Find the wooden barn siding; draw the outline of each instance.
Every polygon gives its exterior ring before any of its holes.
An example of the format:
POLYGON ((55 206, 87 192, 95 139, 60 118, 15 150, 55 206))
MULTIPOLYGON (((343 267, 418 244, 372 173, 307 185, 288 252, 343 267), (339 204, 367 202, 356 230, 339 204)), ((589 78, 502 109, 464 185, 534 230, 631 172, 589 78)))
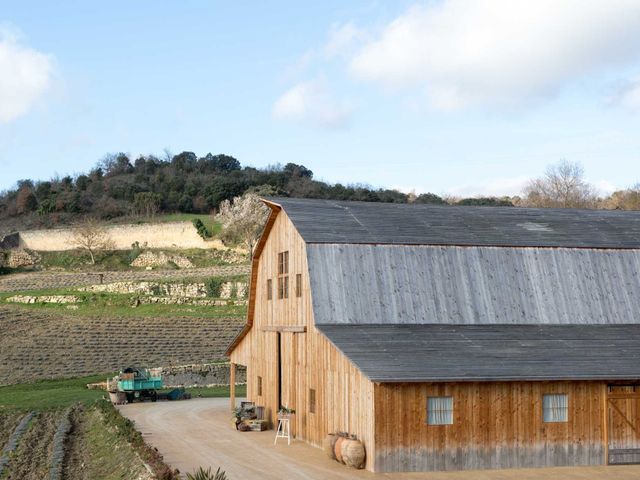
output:
POLYGON ((598 465, 604 463, 604 447, 603 414, 605 389, 601 382, 504 382, 499 383, 401 384, 375 384, 375 407, 376 411, 375 440, 376 451, 375 470, 380 472, 453 470, 495 468, 534 467, 560 465, 598 465), (426 424, 426 408, 427 396, 438 396, 453 395, 454 409, 454 425, 436 426, 426 424), (548 393, 568 393, 569 410, 568 423, 542 423, 542 395, 548 393))
POLYGON ((611 250, 544 248, 406 246, 370 245, 309 244, 307 248, 316 322, 320 324, 389 323, 410 324, 419 323, 474 324, 623 324, 638 323, 640 308, 640 250, 611 250))
MULTIPOLYGON (((283 374, 282 389, 282 404, 297 411, 291 428, 296 437, 318 447, 328 432, 345 431, 356 435, 363 441, 368 452, 374 452, 373 384, 338 351, 314 326, 305 244, 284 212, 280 212, 276 218, 257 263, 255 302, 252 327, 230 354, 232 362, 247 366, 247 398, 266 407, 266 412, 275 426, 278 404, 277 331, 263 331, 263 327, 286 326, 307 326, 306 333, 281 332, 281 357, 283 374), (289 251, 289 298, 280 300, 277 291, 278 252, 289 251), (309 388, 316 389, 316 414, 309 413, 309 388), (295 298, 295 276, 302 273, 302 298, 295 298), (273 300, 267 300, 266 281, 272 278, 273 300), (257 395, 257 376, 262 376, 262 396, 257 395)), ((367 468, 373 469, 373 455, 367 458, 367 468)))

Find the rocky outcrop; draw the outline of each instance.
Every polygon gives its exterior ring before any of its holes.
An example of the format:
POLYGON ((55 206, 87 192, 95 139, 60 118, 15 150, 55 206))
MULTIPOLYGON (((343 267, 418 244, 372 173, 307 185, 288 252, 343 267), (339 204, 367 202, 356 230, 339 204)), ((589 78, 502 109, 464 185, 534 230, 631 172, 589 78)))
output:
POLYGON ((168 254, 164 252, 154 252, 148 251, 140 254, 130 265, 134 267, 144 267, 142 268, 167 266, 173 264, 179 268, 186 269, 194 268, 193 263, 187 258, 180 255, 172 254, 168 254))

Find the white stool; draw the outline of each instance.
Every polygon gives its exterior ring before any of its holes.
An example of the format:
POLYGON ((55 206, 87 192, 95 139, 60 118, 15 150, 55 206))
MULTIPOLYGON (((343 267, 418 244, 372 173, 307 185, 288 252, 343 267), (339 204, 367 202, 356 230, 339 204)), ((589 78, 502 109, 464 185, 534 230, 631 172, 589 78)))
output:
POLYGON ((282 417, 278 417, 278 426, 276 434, 274 441, 274 445, 276 445, 278 438, 286 438, 289 446, 291 441, 290 428, 290 418, 284 416, 282 417))

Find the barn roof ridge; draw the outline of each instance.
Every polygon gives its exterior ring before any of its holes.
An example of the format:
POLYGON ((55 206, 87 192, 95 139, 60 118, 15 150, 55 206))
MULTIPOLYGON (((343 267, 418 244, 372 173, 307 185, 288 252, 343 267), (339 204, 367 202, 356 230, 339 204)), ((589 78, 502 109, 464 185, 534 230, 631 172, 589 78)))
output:
POLYGON ((306 243, 375 244, 416 245, 520 247, 543 247, 640 249, 640 211, 601 210, 473 206, 449 206, 425 204, 411 204, 268 197, 265 202, 284 210, 306 243))

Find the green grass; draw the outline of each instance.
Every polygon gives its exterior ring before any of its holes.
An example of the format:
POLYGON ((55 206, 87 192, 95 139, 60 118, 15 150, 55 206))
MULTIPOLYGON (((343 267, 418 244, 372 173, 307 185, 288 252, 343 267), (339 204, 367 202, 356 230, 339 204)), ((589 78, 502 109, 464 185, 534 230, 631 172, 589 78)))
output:
POLYGON ((106 374, 70 379, 46 380, 33 383, 13 385, 0 387, 0 412, 17 410, 22 411, 36 410, 40 411, 66 407, 76 403, 90 404, 107 394, 101 390, 90 390, 86 388, 86 384, 104 381, 113 374, 106 374))
MULTIPOLYGON (((29 411, 34 410, 41 411, 67 407, 76 403, 81 403, 88 405, 108 394, 102 390, 90 390, 86 388, 86 384, 102 382, 115 374, 107 374, 68 379, 45 380, 33 383, 13 385, 0 387, 0 413, 7 411, 29 411)), ((193 397, 199 397, 208 398, 229 397, 229 386, 218 386, 214 387, 208 387, 188 388, 187 391, 191 393, 193 397)), ((238 385, 236 389, 236 397, 242 397, 246 395, 246 385, 238 385)), ((161 391, 169 391, 173 389, 164 389, 161 391)))
POLYGON ((85 420, 82 445, 86 452, 86 478, 113 480, 127 478, 136 478, 145 472, 144 468, 136 454, 124 438, 119 435, 113 428, 106 428, 105 422, 97 409, 91 409, 85 413, 85 420))
POLYGON ((95 265, 90 264, 90 258, 88 253, 78 250, 70 250, 68 251, 48 251, 38 252, 41 257, 40 265, 45 269, 60 269, 68 271, 84 271, 88 270, 95 271, 116 271, 137 270, 129 265, 134 259, 130 250, 125 250, 111 251, 97 254, 95 265))

